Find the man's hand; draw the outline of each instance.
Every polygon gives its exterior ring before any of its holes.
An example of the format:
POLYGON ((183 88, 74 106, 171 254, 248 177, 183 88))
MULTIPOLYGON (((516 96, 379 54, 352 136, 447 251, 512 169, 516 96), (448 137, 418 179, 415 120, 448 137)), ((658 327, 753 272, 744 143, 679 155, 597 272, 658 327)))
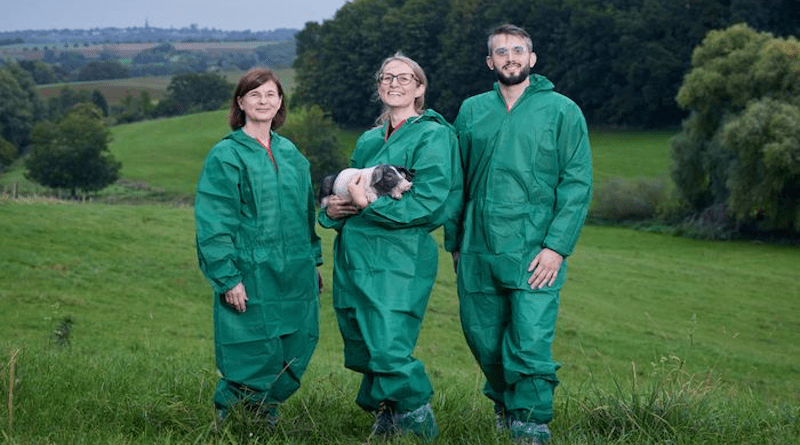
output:
POLYGON ((243 283, 240 282, 235 286, 231 289, 225 292, 225 301, 230 305, 234 307, 237 311, 241 313, 245 312, 246 308, 246 303, 248 299, 243 283))
POLYGON ((528 268, 528 272, 532 272, 531 276, 527 281, 532 290, 540 289, 546 286, 552 286, 556 279, 561 265, 563 261, 563 257, 559 253, 547 248, 543 248, 536 256, 530 264, 528 268))
POLYGON ((460 258, 460 251, 455 251, 451 253, 453 262, 454 271, 457 275, 457 270, 458 262, 460 258))

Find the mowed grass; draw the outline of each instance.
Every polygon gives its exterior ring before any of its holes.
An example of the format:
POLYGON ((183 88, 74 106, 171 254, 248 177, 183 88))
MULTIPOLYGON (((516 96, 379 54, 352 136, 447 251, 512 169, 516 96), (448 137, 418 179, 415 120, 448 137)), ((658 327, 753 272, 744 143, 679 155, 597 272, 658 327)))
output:
MULTIPOLYGON (((333 232, 317 228, 323 239, 325 262, 321 270, 327 286, 321 297, 321 340, 300 391, 287 402, 279 429, 272 435, 216 427, 210 400, 217 378, 214 366, 210 290, 196 264, 191 206, 82 204, 32 198, 17 200, 0 198, 0 395, 0 435, 10 444, 47 443, 294 443, 366 443, 372 418, 353 404, 360 376, 343 368, 342 346, 331 304, 330 286, 333 232)), ((797 278, 800 248, 751 243, 698 241, 619 228, 587 226, 569 265, 554 348, 561 367, 552 444, 795 444, 800 434, 800 288, 797 278)), ((439 272, 415 355, 424 361, 437 393, 432 400, 442 432, 439 444, 510 444, 509 437, 494 432, 491 405, 480 393, 482 380, 461 335, 454 275, 449 254, 441 250, 439 272)), ((123 161, 123 178, 191 196, 204 155, 227 130, 224 111, 114 127, 113 154, 123 161)), ((662 174, 670 133, 592 132, 596 178, 662 174)), ((358 130, 342 131, 344 143, 353 144, 358 130)), ((389 443, 415 443, 401 438, 389 443)))
POLYGON ((607 129, 593 129, 590 138, 593 154, 594 177, 596 181, 602 181, 613 178, 668 178, 671 164, 669 152, 670 146, 670 139, 678 132, 669 130, 651 131, 627 131, 607 129))
MULTIPOLYGON (((9 401, 8 385, 14 356, 13 428, 8 428, 9 410, 5 402, 0 409, 0 431, 14 443, 237 443, 256 443, 215 431, 210 400, 215 380, 210 290, 196 267, 192 207, 84 204, 37 200, 0 202, 0 229, 4 235, 0 264, 0 360, 0 397, 9 401), (65 319, 73 320, 69 346, 57 346, 54 341, 65 319)), ((570 263, 568 283, 563 291, 555 353, 562 365, 553 429, 561 436, 554 444, 595 443, 588 415, 609 407, 594 397, 619 392, 618 399, 638 399, 639 391, 661 386, 672 392, 689 385, 694 402, 713 411, 710 418, 693 419, 694 424, 721 424, 710 432, 700 427, 703 443, 782 443, 800 432, 793 408, 800 404, 800 293, 795 276, 800 254, 797 248, 754 244, 701 242, 616 228, 588 226, 570 263), (713 416, 744 416, 747 422, 770 420, 771 433, 761 442, 737 442, 738 424, 713 416)), ((442 425, 442 443, 510 443, 492 431, 491 404, 480 395, 481 379, 461 335, 454 275, 449 255, 441 251, 438 277, 416 353, 425 363, 437 391, 433 403, 442 425)), ((285 408, 286 424, 272 443, 355 443, 365 441, 371 418, 353 404, 359 376, 343 368, 342 347, 331 305, 330 287, 332 231, 318 229, 325 248, 325 264, 321 270, 327 286, 321 297, 321 339, 303 386, 285 408)), ((687 440, 666 424, 656 431, 687 440)), ((660 443, 664 442, 618 438, 620 443, 660 443)))

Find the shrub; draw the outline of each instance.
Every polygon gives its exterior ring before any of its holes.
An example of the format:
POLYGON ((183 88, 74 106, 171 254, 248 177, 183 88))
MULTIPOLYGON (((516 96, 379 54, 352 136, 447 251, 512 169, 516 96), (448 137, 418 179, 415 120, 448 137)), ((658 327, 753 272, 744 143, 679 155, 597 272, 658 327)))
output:
POLYGON ((599 184, 595 192, 590 213, 592 217, 613 222, 654 219, 658 216, 659 210, 667 199, 668 189, 666 181, 662 179, 644 178, 633 179, 613 178, 599 184))

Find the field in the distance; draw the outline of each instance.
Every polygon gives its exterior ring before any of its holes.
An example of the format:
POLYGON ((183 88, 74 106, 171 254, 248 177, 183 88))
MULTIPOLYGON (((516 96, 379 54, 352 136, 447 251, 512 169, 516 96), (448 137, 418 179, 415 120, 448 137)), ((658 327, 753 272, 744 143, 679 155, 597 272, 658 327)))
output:
MULTIPOLYGON (((38 87, 39 94, 45 99, 50 97, 57 96, 63 88, 69 88, 75 90, 85 90, 91 92, 98 89, 110 103, 119 102, 129 94, 137 99, 144 90, 155 100, 160 99, 166 95, 168 86, 173 76, 147 76, 121 79, 79 82, 43 85, 38 87)), ((286 68, 274 70, 288 92, 294 87, 293 69, 286 68)), ((235 85, 243 73, 242 71, 227 71, 219 73, 230 82, 235 85)))
MULTIPOLYGON (((45 47, 53 51, 56 56, 63 52, 76 53, 90 59, 99 59, 103 53, 121 59, 130 58, 143 51, 151 49, 163 43, 157 42, 149 42, 147 43, 109 43, 80 45, 30 44, 20 44, 8 45, 0 47, 0 57, 6 57, 21 60, 39 60, 44 58, 44 51, 45 47)), ((221 54, 235 52, 251 51, 261 46, 280 43, 276 41, 224 41, 220 42, 169 42, 176 50, 181 51, 203 52, 213 54, 221 54)))

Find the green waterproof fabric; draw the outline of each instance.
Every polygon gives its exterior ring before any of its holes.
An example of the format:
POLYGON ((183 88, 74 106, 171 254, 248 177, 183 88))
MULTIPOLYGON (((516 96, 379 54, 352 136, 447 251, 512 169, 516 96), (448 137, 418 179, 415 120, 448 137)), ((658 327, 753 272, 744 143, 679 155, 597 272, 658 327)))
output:
POLYGON ((310 165, 291 141, 272 132, 271 147, 275 160, 274 165, 264 147, 239 129, 225 136, 208 154, 199 179, 195 203, 197 250, 200 267, 212 286, 214 293, 214 327, 216 360, 221 376, 214 397, 215 405, 226 409, 241 400, 271 404, 282 402, 297 390, 319 337, 319 302, 316 267, 322 263, 320 240, 315 231, 315 201, 310 178, 310 165), (239 283, 243 283, 249 299, 245 313, 239 313, 225 302, 223 293, 239 283))
POLYGON ((494 90, 465 100, 455 121, 464 169, 464 211, 458 275, 462 325, 468 344, 487 377, 486 394, 519 420, 546 423, 552 418, 552 393, 557 384, 556 371, 560 365, 552 360, 551 347, 559 305, 559 292, 566 275, 566 259, 553 286, 533 291, 527 283, 529 264, 544 246, 566 257, 572 253, 587 213, 592 191, 592 167, 588 131, 582 114, 576 103, 553 91, 553 84, 541 75, 532 75, 530 85, 509 111, 496 83, 494 90))
POLYGON ((457 140, 453 128, 436 112, 428 109, 421 117, 409 119, 385 141, 386 125, 365 132, 359 139, 351 159, 351 167, 362 168, 384 163, 403 166, 416 171, 412 187, 399 201, 387 196, 380 198, 358 214, 342 220, 331 220, 325 212, 320 212, 319 220, 322 226, 338 230, 334 245, 333 301, 345 347, 345 367, 364 374, 356 402, 365 410, 376 411, 382 401, 397 411, 409 411, 419 408, 430 400, 433 390, 422 363, 412 355, 437 271, 438 261, 438 248, 429 232, 446 223, 453 224, 453 213, 460 200, 460 182, 453 167, 457 161, 457 140))

